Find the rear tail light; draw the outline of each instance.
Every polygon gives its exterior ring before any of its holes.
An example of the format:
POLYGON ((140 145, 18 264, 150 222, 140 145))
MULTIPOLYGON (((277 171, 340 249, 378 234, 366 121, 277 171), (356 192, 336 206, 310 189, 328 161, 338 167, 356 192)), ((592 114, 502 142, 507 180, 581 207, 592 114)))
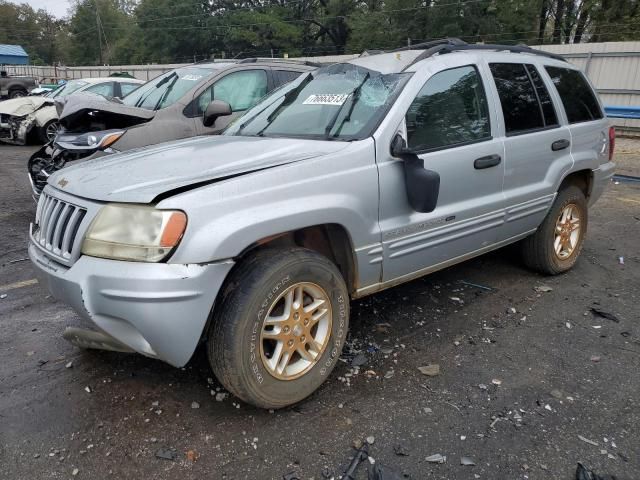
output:
POLYGON ((615 145, 615 128, 610 126, 609 131, 609 161, 611 161, 614 153, 615 145))

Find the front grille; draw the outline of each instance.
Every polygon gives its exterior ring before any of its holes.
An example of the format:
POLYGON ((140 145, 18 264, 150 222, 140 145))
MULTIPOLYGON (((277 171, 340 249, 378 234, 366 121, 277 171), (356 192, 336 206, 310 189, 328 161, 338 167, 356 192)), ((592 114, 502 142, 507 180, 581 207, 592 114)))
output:
POLYGON ((43 248, 55 256, 68 260, 72 257, 75 242, 80 225, 86 214, 86 209, 80 207, 53 197, 43 192, 38 204, 35 227, 33 234, 33 240, 43 248))

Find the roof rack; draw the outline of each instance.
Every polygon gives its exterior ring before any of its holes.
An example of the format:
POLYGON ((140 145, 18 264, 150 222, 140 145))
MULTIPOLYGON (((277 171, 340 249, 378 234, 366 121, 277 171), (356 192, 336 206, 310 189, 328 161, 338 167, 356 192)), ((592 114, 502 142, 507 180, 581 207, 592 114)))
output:
POLYGON ((237 61, 237 63, 257 63, 261 62, 270 63, 291 63, 315 67, 320 67, 321 64, 314 62, 304 60, 300 60, 279 58, 268 58, 252 57, 243 59, 237 61))
POLYGON ((544 51, 535 49, 523 44, 517 45, 485 44, 470 44, 458 38, 445 38, 396 49, 390 51, 393 52, 412 50, 425 50, 421 54, 416 57, 404 70, 423 59, 428 58, 436 54, 442 54, 451 53, 456 51, 475 50, 485 50, 508 51, 514 53, 525 53, 542 56, 566 62, 565 58, 559 55, 544 51))

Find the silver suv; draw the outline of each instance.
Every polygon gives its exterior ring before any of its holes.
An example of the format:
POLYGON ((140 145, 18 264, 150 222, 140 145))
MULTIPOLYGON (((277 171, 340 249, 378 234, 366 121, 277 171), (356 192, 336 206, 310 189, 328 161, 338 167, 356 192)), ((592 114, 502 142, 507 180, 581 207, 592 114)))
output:
POLYGON ((39 202, 28 254, 53 294, 74 307, 96 330, 68 329, 64 336, 78 346, 137 352, 179 367, 188 362, 200 341, 206 342, 211 367, 225 387, 245 401, 264 408, 277 408, 298 402, 313 392, 330 374, 340 355, 349 325, 349 301, 391 287, 520 240, 526 265, 546 274, 558 274, 571 268, 578 258, 587 229, 588 207, 599 197, 613 173, 613 136, 594 91, 580 71, 560 58, 523 47, 469 45, 455 41, 441 41, 328 66, 309 73, 265 98, 218 137, 200 137, 135 151, 65 169, 52 176, 39 202))

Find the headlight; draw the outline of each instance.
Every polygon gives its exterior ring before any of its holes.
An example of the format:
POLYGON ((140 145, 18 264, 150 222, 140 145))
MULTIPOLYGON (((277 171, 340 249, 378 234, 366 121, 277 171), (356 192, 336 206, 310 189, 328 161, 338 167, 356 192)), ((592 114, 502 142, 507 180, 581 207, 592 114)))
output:
POLYGON ((91 224, 85 236, 82 247, 82 253, 90 256, 122 260, 152 262, 158 262, 165 258, 179 242, 183 235, 187 222, 186 214, 180 211, 170 210, 159 210, 153 207, 122 204, 110 204, 102 208, 91 224))
POLYGON ((79 136, 72 141, 73 144, 82 147, 88 147, 103 150, 110 146, 118 140, 124 135, 125 131, 104 131, 102 132, 93 132, 84 134, 79 136))

